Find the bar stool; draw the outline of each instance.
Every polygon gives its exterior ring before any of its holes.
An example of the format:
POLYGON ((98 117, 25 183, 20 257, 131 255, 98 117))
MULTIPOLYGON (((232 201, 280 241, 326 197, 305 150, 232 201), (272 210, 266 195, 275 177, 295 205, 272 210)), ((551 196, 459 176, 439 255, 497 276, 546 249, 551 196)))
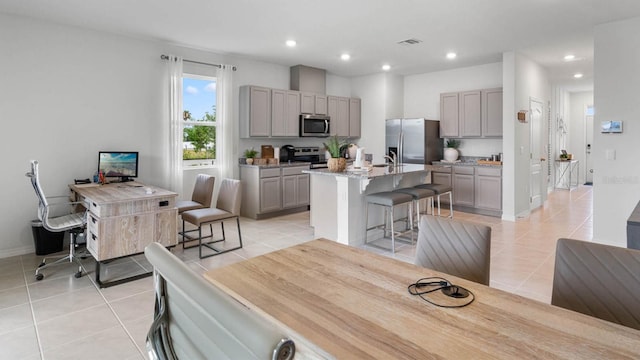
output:
MULTIPOLYGON (((365 207, 365 244, 367 244, 367 232, 372 229, 383 227, 384 235, 382 236, 386 237, 387 230, 386 226, 387 220, 389 220, 391 229, 391 249, 392 253, 395 253, 395 237, 396 233, 394 227, 394 210, 395 206, 403 205, 407 205, 407 209, 410 219, 412 218, 412 208, 413 196, 408 194, 397 192, 390 191, 386 192, 380 192, 366 195, 366 199, 367 203, 365 207), (374 205, 383 206, 385 209, 384 224, 375 226, 370 228, 368 222, 368 211, 369 205, 374 205)), ((411 243, 413 243, 413 232, 410 228, 411 243)), ((370 245, 388 250, 386 248, 373 244, 370 245)), ((411 227, 414 227, 411 222, 411 227)))
POLYGON ((436 194, 438 207, 438 216, 441 216, 441 212, 440 199, 441 195, 449 193, 449 199, 450 213, 449 218, 453 218, 453 211, 452 190, 452 186, 444 184, 435 184, 422 184, 414 186, 414 188, 425 189, 432 190, 436 194))
POLYGON ((415 218, 412 220, 415 228, 419 227, 420 207, 420 201, 424 199, 428 199, 432 210, 432 214, 434 214, 434 198, 436 194, 433 190, 413 187, 408 188, 402 188, 394 190, 394 192, 409 194, 413 197, 414 213, 415 218))

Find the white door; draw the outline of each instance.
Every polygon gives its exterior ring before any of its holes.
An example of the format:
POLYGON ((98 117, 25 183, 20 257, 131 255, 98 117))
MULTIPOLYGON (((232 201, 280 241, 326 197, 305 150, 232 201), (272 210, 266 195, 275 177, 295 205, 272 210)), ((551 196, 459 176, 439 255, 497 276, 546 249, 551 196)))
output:
POLYGON ((542 182, 543 170, 542 163, 545 157, 543 153, 542 141, 543 115, 543 102, 531 98, 530 101, 530 210, 534 209, 542 205, 542 192, 543 180, 542 182))
MULTIPOLYGON (((586 121, 585 128, 585 168, 585 184, 589 185, 593 183, 593 159, 591 154, 592 150, 593 138, 593 130, 594 132, 593 123, 594 117, 591 110, 590 112, 588 108, 587 113, 585 120, 586 121)), ((588 107, 591 109, 593 107, 588 107)))

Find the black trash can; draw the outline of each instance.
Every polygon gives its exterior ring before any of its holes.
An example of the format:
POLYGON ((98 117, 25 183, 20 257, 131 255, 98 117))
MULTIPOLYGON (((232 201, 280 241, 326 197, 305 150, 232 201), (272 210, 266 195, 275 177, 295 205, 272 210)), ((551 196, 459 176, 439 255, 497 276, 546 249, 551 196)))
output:
POLYGON ((32 220, 31 223, 35 246, 35 255, 45 255, 61 251, 63 250, 64 232, 52 232, 44 228, 42 222, 39 220, 32 220))

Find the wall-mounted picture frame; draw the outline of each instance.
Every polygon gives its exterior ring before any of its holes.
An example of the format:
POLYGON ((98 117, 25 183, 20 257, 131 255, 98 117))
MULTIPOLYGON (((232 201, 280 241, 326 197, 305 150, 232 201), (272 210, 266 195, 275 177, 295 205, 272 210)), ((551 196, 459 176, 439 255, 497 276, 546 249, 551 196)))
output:
POLYGON ((622 121, 605 121, 601 122, 601 133, 621 133, 623 132, 622 121))

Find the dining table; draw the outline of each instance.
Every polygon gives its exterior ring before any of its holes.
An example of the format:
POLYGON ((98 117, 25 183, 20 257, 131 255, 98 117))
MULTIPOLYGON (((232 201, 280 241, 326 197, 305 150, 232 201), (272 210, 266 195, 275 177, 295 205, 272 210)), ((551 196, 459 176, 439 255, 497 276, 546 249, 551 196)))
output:
POLYGON ((359 248, 320 238, 205 272, 204 277, 260 316, 264 317, 281 329, 303 349, 296 358, 378 359, 640 359, 640 331, 433 270, 359 248), (470 292, 467 297, 446 295, 440 288, 442 284, 470 292), (409 293, 409 286, 425 278, 436 284, 417 287, 422 296, 409 293))

